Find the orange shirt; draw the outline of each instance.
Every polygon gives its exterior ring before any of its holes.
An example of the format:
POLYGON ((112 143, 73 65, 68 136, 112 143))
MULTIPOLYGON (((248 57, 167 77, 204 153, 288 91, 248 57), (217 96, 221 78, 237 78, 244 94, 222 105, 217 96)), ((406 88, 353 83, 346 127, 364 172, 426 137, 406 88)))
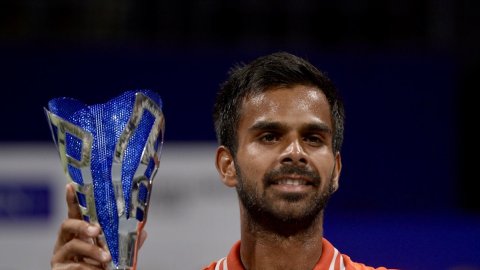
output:
MULTIPOLYGON (((375 268, 364 265, 364 264, 352 262, 348 255, 340 254, 334 246, 323 237, 322 242, 323 249, 321 257, 315 266, 313 270, 388 270, 384 267, 375 268)), ((231 249, 227 257, 221 258, 220 260, 213 262, 207 267, 202 270, 245 270, 241 262, 240 255, 240 241, 237 241, 231 249)))

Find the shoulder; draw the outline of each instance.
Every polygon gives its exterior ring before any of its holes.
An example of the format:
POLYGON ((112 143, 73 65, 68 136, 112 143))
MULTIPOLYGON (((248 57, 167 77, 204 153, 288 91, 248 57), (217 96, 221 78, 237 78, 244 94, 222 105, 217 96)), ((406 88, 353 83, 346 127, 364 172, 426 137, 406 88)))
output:
POLYGON ((365 264, 361 263, 353 262, 350 258, 350 257, 344 254, 342 254, 342 258, 345 266, 345 270, 399 270, 397 269, 391 269, 383 267, 374 267, 366 266, 365 264))
POLYGON ((226 257, 224 257, 217 261, 212 262, 211 264, 201 270, 225 270, 229 268, 225 265, 226 263, 226 257))
POLYGON ((340 252, 327 240, 324 237, 322 241, 323 248, 322 255, 318 264, 316 270, 322 270, 327 269, 324 267, 331 267, 328 269, 332 269, 357 270, 395 270, 393 269, 388 269, 384 267, 371 267, 366 265, 362 263, 353 262, 350 257, 340 252))
POLYGON ((216 261, 214 262, 211 263, 211 264, 201 270, 214 270, 216 265, 216 261))

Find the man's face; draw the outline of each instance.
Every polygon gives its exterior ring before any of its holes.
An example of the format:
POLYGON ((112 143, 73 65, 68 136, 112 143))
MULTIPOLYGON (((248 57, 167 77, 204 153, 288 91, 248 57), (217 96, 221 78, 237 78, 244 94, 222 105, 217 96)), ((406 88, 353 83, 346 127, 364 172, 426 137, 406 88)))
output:
POLYGON ((340 169, 340 156, 333 153, 332 146, 332 120, 330 114, 328 102, 324 94, 314 87, 298 85, 290 88, 275 88, 249 98, 243 103, 238 130, 238 148, 234 163, 237 179, 236 187, 241 201, 248 213, 252 216, 268 218, 280 221, 298 221, 315 218, 322 210, 331 194, 337 188, 340 169))

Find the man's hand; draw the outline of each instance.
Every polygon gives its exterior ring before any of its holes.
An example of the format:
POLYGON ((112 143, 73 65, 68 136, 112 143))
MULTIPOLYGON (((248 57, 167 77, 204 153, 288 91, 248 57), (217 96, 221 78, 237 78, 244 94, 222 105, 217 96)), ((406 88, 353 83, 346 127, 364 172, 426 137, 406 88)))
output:
POLYGON ((66 199, 68 210, 68 218, 62 224, 60 228, 51 261, 52 270, 82 269, 87 270, 98 270, 105 269, 104 265, 111 260, 110 254, 105 250, 96 245, 93 239, 99 236, 101 231, 99 227, 91 225, 82 219, 82 216, 76 200, 74 188, 70 183, 66 188, 66 199))
MULTIPOLYGON (((83 220, 81 213, 76 200, 75 191, 72 184, 66 185, 66 199, 68 210, 68 217, 61 225, 51 260, 51 266, 52 270, 99 270, 106 269, 106 265, 112 259, 108 251, 96 245, 94 240, 100 235, 101 230, 98 226, 94 226, 83 220)), ((142 246, 147 236, 147 232, 143 230, 139 236, 139 247, 142 246)))

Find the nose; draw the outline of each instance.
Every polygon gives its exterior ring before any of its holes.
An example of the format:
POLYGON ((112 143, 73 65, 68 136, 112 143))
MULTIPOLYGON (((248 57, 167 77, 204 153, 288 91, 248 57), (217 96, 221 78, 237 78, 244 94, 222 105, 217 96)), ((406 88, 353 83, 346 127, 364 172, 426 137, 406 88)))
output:
POLYGON ((305 165, 308 163, 307 159, 307 155, 304 149, 300 140, 299 139, 295 139, 290 142, 285 148, 280 157, 280 160, 282 164, 296 165, 305 165))

